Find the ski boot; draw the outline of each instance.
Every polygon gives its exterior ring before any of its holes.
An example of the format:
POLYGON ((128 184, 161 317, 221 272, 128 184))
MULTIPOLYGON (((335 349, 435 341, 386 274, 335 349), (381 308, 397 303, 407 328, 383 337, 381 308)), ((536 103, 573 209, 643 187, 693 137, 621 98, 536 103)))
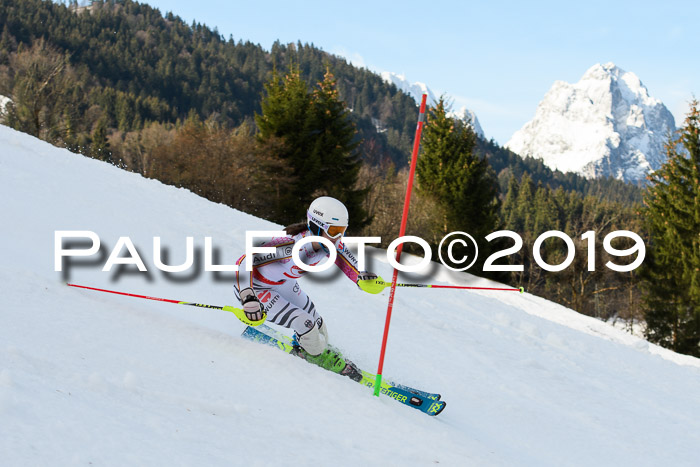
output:
POLYGON ((330 371, 348 377, 353 380, 358 382, 362 380, 363 376, 361 372, 354 363, 345 359, 337 349, 329 346, 320 354, 315 356, 311 355, 298 345, 296 338, 293 343, 293 349, 291 353, 300 357, 313 364, 330 371))

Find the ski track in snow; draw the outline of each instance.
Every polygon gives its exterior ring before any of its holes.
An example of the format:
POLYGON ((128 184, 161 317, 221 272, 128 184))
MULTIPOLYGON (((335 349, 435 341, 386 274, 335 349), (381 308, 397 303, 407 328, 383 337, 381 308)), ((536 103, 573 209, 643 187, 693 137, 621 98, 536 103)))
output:
MULTIPOLYGON (((230 276, 217 281, 213 273, 166 275, 153 267, 152 238, 159 235, 173 265, 185 261, 185 236, 193 236, 198 249, 210 235, 221 254, 219 262, 230 264, 241 254, 246 230, 276 229, 275 225, 177 189, 63 150, 0 126, 0 167, 3 225, 0 276, 4 298, 0 314, 0 457, 2 465, 276 465, 472 465, 487 466, 636 465, 695 466, 700 455, 700 360, 679 355, 530 294, 410 288, 397 290, 384 374, 399 382, 442 394, 448 405, 440 416, 432 418, 385 398, 374 398, 366 388, 271 349, 239 338, 244 326, 228 313, 69 288, 64 282, 213 305, 235 304, 230 276), (105 247, 101 260, 70 269, 70 278, 53 271, 54 230, 95 230, 105 247), (150 272, 107 273, 100 270, 120 235, 132 238, 150 272)), ((336 273, 301 280, 328 324, 331 341, 365 370, 376 371, 388 293, 370 296, 336 273)), ((490 281, 437 268, 425 281, 470 285, 491 285, 490 281)), ((383 251, 372 250, 372 267, 385 278, 392 277, 383 251)))

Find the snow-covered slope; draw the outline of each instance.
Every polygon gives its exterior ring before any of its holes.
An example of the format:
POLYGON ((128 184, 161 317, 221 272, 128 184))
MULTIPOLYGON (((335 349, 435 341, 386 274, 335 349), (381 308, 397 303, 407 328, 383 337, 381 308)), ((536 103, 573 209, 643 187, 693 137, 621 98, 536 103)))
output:
POLYGON ((506 147, 521 155, 539 158, 552 169, 558 169, 564 172, 576 172, 590 178, 604 176, 610 176, 627 181, 643 180, 648 172, 658 169, 665 160, 664 145, 670 133, 675 130, 674 118, 661 101, 650 96, 648 91, 634 73, 624 71, 612 63, 597 64, 590 68, 577 83, 571 84, 557 80, 538 106, 534 118, 513 135, 506 147))
MULTIPOLYGON (((419 82, 410 83, 404 75, 398 74, 391 72, 382 72, 381 75, 384 80, 389 83, 393 83, 396 87, 412 97, 419 104, 423 94, 427 94, 427 101, 428 105, 434 105, 438 100, 433 92, 425 83, 419 82)), ((449 113, 453 118, 457 118, 469 123, 472 127, 475 133, 484 139, 485 137, 483 130, 475 113, 463 105, 458 111, 449 113)))
MULTIPOLYGON (((230 264, 241 252, 245 231, 273 228, 272 224, 177 189, 60 149, 0 126, 0 183, 2 228, 0 334, 0 464, 10 466, 121 465, 347 465, 548 466, 577 465, 694 466, 700 455, 700 367, 697 359, 674 354, 557 305, 528 294, 428 289, 398 290, 384 373, 407 384, 442 393, 448 408, 434 419, 386 398, 374 398, 366 388, 277 351, 239 338, 243 326, 229 313, 68 288, 65 281, 164 298, 221 305, 235 304, 229 276, 211 273, 165 275, 153 267, 152 237, 160 235, 170 265, 184 262, 185 236, 193 236, 199 250, 209 235, 221 254, 217 262, 230 264), (54 271, 54 230, 92 230, 100 236, 104 249, 97 258, 69 269, 68 278, 54 271), (150 271, 147 275, 132 268, 100 272, 119 236, 130 236, 150 271)), ((363 368, 376 369, 388 296, 364 294, 342 276, 303 279, 303 284, 328 323, 331 340, 363 368)), ((488 283, 464 274, 454 275, 436 267, 425 280, 459 283, 488 283)), ((374 259, 372 268, 387 278, 391 273, 384 260, 374 259)))

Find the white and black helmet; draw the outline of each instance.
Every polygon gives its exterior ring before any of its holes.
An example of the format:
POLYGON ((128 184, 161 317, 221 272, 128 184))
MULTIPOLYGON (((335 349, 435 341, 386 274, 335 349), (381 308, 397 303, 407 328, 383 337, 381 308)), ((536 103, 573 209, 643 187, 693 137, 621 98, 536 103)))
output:
POLYGON ((327 236, 333 239, 339 239, 345 232, 348 226, 349 215, 347 210, 343 203, 333 197, 323 196, 314 200, 310 205, 307 211, 307 224, 312 234, 320 236, 322 232, 326 232, 327 236))

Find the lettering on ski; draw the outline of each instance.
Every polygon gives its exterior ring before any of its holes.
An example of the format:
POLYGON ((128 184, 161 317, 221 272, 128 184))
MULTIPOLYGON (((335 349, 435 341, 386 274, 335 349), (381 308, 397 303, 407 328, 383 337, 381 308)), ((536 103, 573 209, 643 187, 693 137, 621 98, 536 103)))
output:
MULTIPOLYGON (((380 389, 381 393, 405 405, 409 406, 429 415, 436 416, 443 411, 447 403, 439 400, 440 396, 439 394, 428 393, 400 385, 395 385, 387 381, 383 381, 380 389)), ((278 348, 286 353, 291 353, 293 349, 291 338, 282 333, 277 331, 267 325, 263 324, 255 328, 248 325, 242 334, 242 337, 252 341, 278 348)), ((368 372, 362 371, 363 378, 359 383, 371 388, 374 387, 375 376, 368 372)))
POLYGON ((406 395, 391 390, 391 389, 382 387, 381 389, 381 393, 387 396, 405 404, 406 403, 408 399, 406 395))
MULTIPOLYGON (((441 399, 441 395, 436 393, 430 393, 407 386, 395 383, 388 380, 382 380, 381 388, 388 388, 395 387, 402 390, 410 392, 423 398, 438 401, 441 399)), ((375 387, 376 375, 362 370, 363 379, 359 382, 372 389, 375 387)))

